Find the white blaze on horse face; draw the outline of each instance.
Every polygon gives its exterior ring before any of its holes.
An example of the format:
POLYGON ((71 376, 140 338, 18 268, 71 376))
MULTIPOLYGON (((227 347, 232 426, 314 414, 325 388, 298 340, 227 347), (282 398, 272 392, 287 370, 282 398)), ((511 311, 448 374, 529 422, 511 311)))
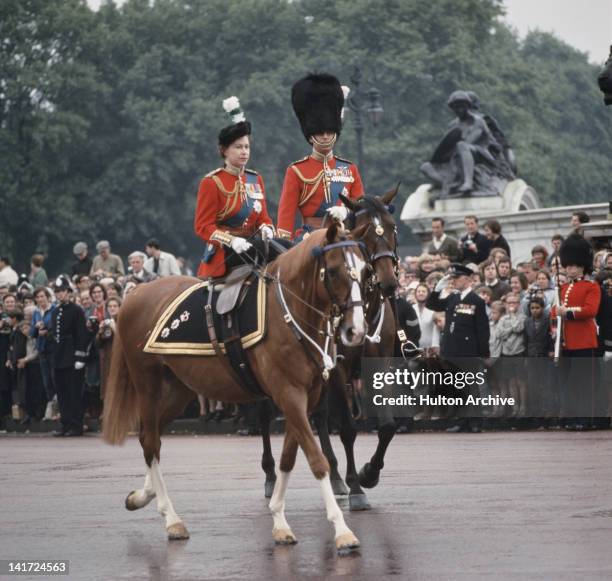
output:
MULTIPOLYGON (((346 257, 349 268, 357 273, 357 278, 352 280, 351 291, 351 298, 353 303, 362 303, 361 288, 361 282, 363 278, 363 274, 366 264, 364 260, 354 252, 347 252, 346 257)), ((364 310, 362 305, 353 307, 352 330, 353 335, 350 344, 354 345, 362 343, 366 331, 364 310)))

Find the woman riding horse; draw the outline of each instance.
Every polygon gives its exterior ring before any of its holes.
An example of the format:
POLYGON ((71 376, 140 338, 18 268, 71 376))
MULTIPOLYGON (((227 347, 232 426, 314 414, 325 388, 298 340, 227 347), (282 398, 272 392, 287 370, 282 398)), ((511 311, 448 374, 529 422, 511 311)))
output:
POLYGON ((198 276, 202 278, 223 276, 227 270, 254 260, 258 252, 263 255, 261 240, 255 240, 254 235, 259 231, 263 240, 270 239, 274 236, 274 227, 267 211, 263 179, 257 172, 245 168, 250 156, 250 144, 251 124, 246 120, 237 97, 231 97, 222 103, 234 123, 221 129, 218 138, 218 148, 225 165, 206 175, 201 181, 198 193, 194 225, 196 234, 207 243, 198 271, 198 276), (240 257, 245 252, 248 257, 240 257))
MULTIPOLYGON (((362 294, 366 262, 358 243, 339 233, 337 224, 327 229, 313 233, 309 238, 280 256, 266 270, 266 335, 246 352, 257 381, 281 410, 287 423, 279 474, 270 504, 274 522, 273 537, 277 543, 296 543, 295 538, 285 518, 285 496, 289 477, 294 465, 298 446, 304 451, 315 478, 320 482, 328 519, 334 524, 336 548, 345 551, 359 546, 359 542, 347 525, 334 497, 329 475, 329 465, 316 442, 307 417, 319 400, 323 381, 333 363, 337 335, 347 347, 363 343, 366 331, 362 294)), ((168 277, 134 288, 124 303, 118 321, 105 406, 104 437, 111 444, 122 444, 130 430, 139 424, 139 436, 146 464, 144 488, 129 493, 125 507, 131 510, 142 508, 157 496, 159 512, 164 516, 169 539, 183 539, 189 536, 181 518, 176 513, 168 494, 159 464, 162 429, 179 415, 196 394, 228 402, 245 402, 254 399, 235 379, 224 358, 150 353, 144 351, 143 346, 160 317, 179 295, 197 283, 197 279, 186 277, 168 277)))

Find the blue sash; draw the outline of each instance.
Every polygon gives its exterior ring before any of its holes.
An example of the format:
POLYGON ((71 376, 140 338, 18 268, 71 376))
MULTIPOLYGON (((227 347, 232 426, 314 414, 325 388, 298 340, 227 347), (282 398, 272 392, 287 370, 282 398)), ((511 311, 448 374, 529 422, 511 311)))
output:
MULTIPOLYGON (((321 204, 314 215, 316 217, 321 217, 325 216, 327 209, 338 204, 339 197, 348 182, 338 181, 330 181, 330 196, 331 200, 327 202, 324 197, 321 204)), ((336 165, 335 170, 341 170, 349 173, 350 164, 336 158, 336 165)))
MULTIPOLYGON (((236 214, 220 222, 219 225, 232 228, 239 227, 246 221, 253 209, 255 199, 248 193, 260 191, 262 195, 259 202, 263 204, 263 193, 260 189, 258 182, 258 175, 249 172, 245 172, 246 177, 245 179, 247 191, 246 202, 242 202, 240 209, 236 214)), ((207 243, 202 258, 202 262, 206 263, 210 262, 216 251, 216 247, 211 243, 207 243)))

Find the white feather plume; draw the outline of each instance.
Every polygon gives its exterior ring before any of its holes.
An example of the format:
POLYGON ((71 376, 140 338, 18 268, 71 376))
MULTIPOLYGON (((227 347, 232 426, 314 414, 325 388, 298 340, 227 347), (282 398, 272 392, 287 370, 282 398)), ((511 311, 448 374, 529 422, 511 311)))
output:
POLYGON ((224 109, 231 117, 233 123, 238 123, 246 120, 244 113, 241 108, 239 99, 235 96, 231 96, 231 97, 224 99, 222 103, 224 109))
MULTIPOLYGON (((345 103, 348 98, 349 94, 351 90, 349 86, 343 85, 341 87, 344 97, 345 101, 345 103)), ((346 107, 344 106, 341 111, 341 120, 345 119, 344 118, 346 107)))

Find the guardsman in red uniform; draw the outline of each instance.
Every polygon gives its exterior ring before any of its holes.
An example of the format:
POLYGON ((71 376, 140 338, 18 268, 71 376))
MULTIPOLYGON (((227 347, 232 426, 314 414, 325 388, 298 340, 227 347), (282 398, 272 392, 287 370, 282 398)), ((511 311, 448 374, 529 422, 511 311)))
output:
POLYGON ((250 156, 250 123, 246 121, 237 98, 231 97, 222 103, 234 123, 221 130, 218 137, 219 151, 224 160, 224 166, 209 173, 200 181, 194 223, 195 232, 207 244, 198 271, 198 276, 202 278, 223 276, 227 270, 246 262, 239 255, 246 252, 253 259, 257 251, 261 251, 261 239, 272 238, 274 234, 273 224, 267 212, 263 179, 254 171, 245 168, 250 156), (261 233, 261 238, 253 239, 256 233, 261 233))
POLYGON ((352 199, 357 199, 364 195, 362 180, 355 164, 333 155, 333 147, 341 131, 341 121, 344 98, 343 90, 337 78, 328 74, 311 74, 295 83, 292 89, 292 104, 304 135, 313 148, 310 155, 290 165, 287 169, 279 204, 277 230, 280 238, 299 240, 309 231, 322 227, 323 220, 327 213, 339 221, 344 221, 348 211, 341 203, 338 195, 343 194, 352 199), (303 225, 296 230, 295 221, 298 211, 301 215, 303 225))
POLYGON ((561 377, 566 379, 566 396, 562 406, 563 415, 567 418, 566 427, 573 430, 581 430, 587 427, 588 418, 596 417, 599 385, 595 357, 598 346, 597 328, 595 318, 599 309, 601 298, 600 286, 595 282, 584 278, 592 272, 593 260, 593 251, 591 246, 580 234, 571 234, 562 244, 560 250, 560 259, 570 281, 560 287, 560 305, 551 308, 551 317, 554 323, 558 313, 562 318, 562 328, 561 377))

